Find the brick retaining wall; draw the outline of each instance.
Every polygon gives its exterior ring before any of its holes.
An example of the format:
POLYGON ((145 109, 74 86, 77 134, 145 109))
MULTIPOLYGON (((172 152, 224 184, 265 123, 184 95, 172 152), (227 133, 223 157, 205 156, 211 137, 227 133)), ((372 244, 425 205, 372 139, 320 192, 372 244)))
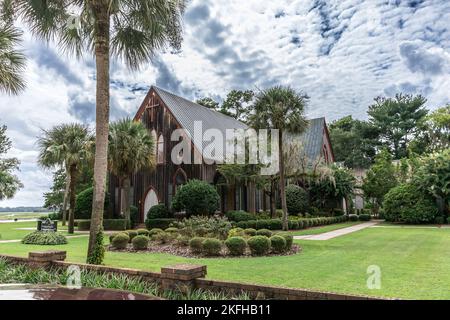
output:
POLYGON ((213 291, 239 294, 244 292, 254 299, 305 300, 380 300, 381 298, 366 296, 342 294, 293 288, 287 288, 272 286, 247 284, 243 283, 204 279, 207 273, 207 267, 203 265, 181 264, 163 267, 161 269, 161 273, 146 271, 135 269, 110 267, 78 263, 65 262, 66 251, 46 251, 44 252, 30 252, 28 258, 0 254, 0 257, 12 263, 27 264, 31 267, 57 267, 65 269, 71 266, 78 266, 82 269, 101 272, 120 274, 125 274, 132 277, 139 277, 146 281, 159 283, 161 290, 170 290, 177 289, 185 292, 195 288, 213 291))

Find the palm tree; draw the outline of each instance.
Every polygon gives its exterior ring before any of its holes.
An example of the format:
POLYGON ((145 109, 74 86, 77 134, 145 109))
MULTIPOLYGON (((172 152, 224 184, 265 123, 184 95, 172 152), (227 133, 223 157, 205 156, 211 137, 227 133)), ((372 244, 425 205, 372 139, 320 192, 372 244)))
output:
POLYGON ((107 160, 109 125, 109 105, 110 95, 109 90, 110 60, 111 56, 123 59, 131 69, 138 69, 141 64, 150 60, 156 52, 169 46, 176 50, 180 50, 182 39, 182 33, 181 21, 185 6, 185 0, 153 0, 149 1, 135 0, 51 0, 41 1, 19 0, 4 1, 1 9, 4 16, 9 17, 14 16, 19 18, 30 26, 31 31, 37 36, 46 40, 56 40, 58 44, 63 50, 80 56, 86 51, 95 55, 96 67, 96 144, 94 170, 94 194, 88 252, 88 257, 93 254, 96 243, 96 238, 102 225, 107 168, 107 160), (77 17, 72 16, 74 12, 78 13, 77 17))
POLYGON ((39 155, 38 162, 43 168, 53 168, 57 166, 65 166, 70 181, 69 188, 69 214, 68 233, 74 233, 74 223, 75 191, 80 165, 89 161, 92 156, 93 138, 87 127, 80 124, 64 124, 55 127, 50 130, 44 130, 43 135, 38 140, 39 155))
POLYGON ((11 23, 0 22, 0 90, 9 94, 17 94, 25 88, 25 84, 21 74, 22 74, 25 68, 25 56, 20 52, 14 49, 14 48, 20 41, 21 32, 15 28, 11 23))
MULTIPOLYGON (((153 140, 147 129, 141 122, 133 121, 127 118, 111 124, 109 138, 108 162, 109 170, 119 179, 120 193, 124 188, 124 201, 123 205, 125 212, 125 219, 130 220, 130 205, 129 201, 130 193, 130 176, 140 170, 146 168, 153 168, 155 163, 153 150, 155 142, 153 140)), ((121 200, 121 193, 119 197, 121 200)))
POLYGON ((262 91, 257 94, 255 102, 253 106, 253 112, 249 119, 250 126, 256 129, 278 129, 278 137, 279 151, 278 153, 280 193, 281 201, 283 212, 283 230, 288 230, 288 220, 285 187, 285 166, 283 146, 283 136, 285 132, 299 134, 305 131, 307 126, 307 122, 304 116, 305 107, 308 97, 298 93, 290 87, 275 86, 266 90, 262 91))

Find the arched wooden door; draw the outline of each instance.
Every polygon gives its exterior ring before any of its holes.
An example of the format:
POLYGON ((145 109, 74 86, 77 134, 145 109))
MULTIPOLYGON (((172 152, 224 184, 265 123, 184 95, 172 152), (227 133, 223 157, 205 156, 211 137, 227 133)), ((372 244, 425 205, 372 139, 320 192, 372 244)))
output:
POLYGON ((144 210, 143 214, 145 218, 150 208, 159 203, 157 194, 156 193, 152 187, 147 193, 147 194, 144 201, 144 210))

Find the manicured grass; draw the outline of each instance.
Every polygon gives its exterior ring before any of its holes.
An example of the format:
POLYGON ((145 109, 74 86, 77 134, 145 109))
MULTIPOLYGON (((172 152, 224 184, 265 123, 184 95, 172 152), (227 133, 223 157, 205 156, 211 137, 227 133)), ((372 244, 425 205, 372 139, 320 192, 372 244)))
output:
MULTIPOLYGON (((4 223, 0 223, 0 241, 5 240, 11 240, 22 239, 26 235, 34 231, 32 230, 16 230, 19 228, 32 228, 36 229, 37 225, 37 221, 32 221, 30 222, 22 222, 4 223)), ((58 222, 58 231, 65 235, 68 235, 67 230, 67 226, 63 227, 58 222)), ((78 234, 75 231, 74 235, 78 234)))
MULTIPOLYGON (((175 263, 207 264, 208 268, 208 278, 271 285, 322 290, 337 292, 389 297, 420 299, 450 299, 450 229, 367 228, 341 237, 325 241, 296 241, 303 249, 301 253, 289 256, 249 258, 212 258, 194 259, 179 257, 167 254, 129 253, 107 252, 104 264, 116 266, 158 271, 163 266, 175 263), (374 264, 381 268, 381 290, 369 290, 366 285, 367 277, 367 267, 374 264)), ((62 249, 68 252, 68 261, 84 262, 88 237, 69 239, 69 244, 60 246, 52 246, 51 249, 62 249)), ((50 247, 25 245, 17 243, 0 244, 0 253, 24 256, 31 250, 46 250, 50 247)))
POLYGON ((15 218, 20 219, 32 219, 37 218, 48 215, 49 213, 50 212, 43 213, 45 212, 0 212, 0 220, 14 220, 15 218))
POLYGON ((325 226, 310 228, 302 230, 291 231, 287 232, 285 232, 294 236, 307 235, 312 235, 319 234, 336 230, 355 225, 362 223, 360 222, 343 222, 345 223, 341 223, 333 224, 325 226))

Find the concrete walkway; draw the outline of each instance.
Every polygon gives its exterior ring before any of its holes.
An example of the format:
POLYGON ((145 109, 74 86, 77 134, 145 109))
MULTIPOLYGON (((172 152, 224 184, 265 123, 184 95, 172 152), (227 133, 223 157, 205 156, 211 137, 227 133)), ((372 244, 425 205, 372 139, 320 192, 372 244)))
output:
POLYGON ((327 240, 331 239, 348 234, 376 225, 379 221, 370 221, 372 222, 367 222, 348 227, 332 231, 314 235, 294 236, 294 239, 299 240, 327 240))

